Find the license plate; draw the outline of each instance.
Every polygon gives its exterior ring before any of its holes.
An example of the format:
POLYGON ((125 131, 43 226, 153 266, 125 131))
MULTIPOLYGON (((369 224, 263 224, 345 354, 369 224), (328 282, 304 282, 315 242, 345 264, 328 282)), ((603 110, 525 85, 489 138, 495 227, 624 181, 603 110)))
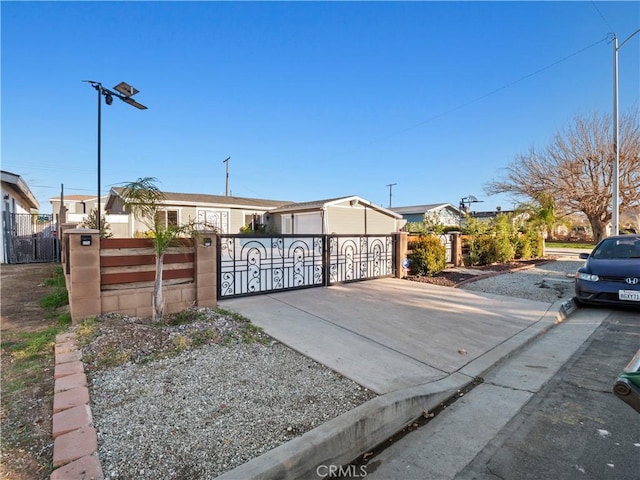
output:
POLYGON ((619 300, 634 301, 640 301, 640 291, 628 290, 619 290, 619 300))

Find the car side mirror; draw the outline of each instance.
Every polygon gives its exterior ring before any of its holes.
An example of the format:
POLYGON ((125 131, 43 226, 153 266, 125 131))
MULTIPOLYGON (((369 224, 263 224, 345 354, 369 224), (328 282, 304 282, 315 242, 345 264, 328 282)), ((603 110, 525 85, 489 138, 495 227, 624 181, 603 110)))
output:
POLYGON ((589 259, 587 258, 591 255, 590 254, 584 253, 580 253, 579 256, 579 258, 584 260, 589 259))

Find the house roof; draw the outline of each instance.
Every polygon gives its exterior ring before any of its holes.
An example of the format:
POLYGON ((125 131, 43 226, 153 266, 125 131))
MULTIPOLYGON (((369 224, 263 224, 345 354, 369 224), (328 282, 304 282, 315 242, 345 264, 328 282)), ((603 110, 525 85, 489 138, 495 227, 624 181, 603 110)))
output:
POLYGON ((0 170, 1 181, 10 185, 15 189, 30 208, 39 209, 39 203, 36 198, 20 175, 6 171, 0 170))
POLYGON ((460 214, 463 214, 458 208, 453 205, 449 203, 437 203, 435 204, 430 204, 410 206, 400 207, 396 207, 392 208, 393 211, 402 214, 423 214, 427 212, 444 208, 448 207, 460 214))
MULTIPOLYGON (((290 203, 290 201, 285 201, 262 199, 229 196, 189 193, 163 192, 165 199, 164 204, 180 204, 217 206, 262 209, 270 209, 290 203)), ((115 187, 110 190, 115 195, 121 197, 122 191, 125 189, 121 187, 115 187)), ((110 193, 106 208, 109 208, 112 196, 110 193)))
MULTIPOLYGON (((80 202, 97 199, 95 195, 64 195, 64 201, 71 201, 80 202)), ((57 197, 52 197, 49 199, 51 203, 60 201, 60 196, 55 196, 57 197)), ((104 196, 100 197, 104 199, 104 196)))
POLYGON ((353 201, 384 213, 392 217, 401 218, 401 215, 393 211, 375 204, 356 195, 341 197, 306 202, 292 203, 284 205, 272 210, 273 213, 283 213, 296 211, 315 210, 321 210, 326 207, 353 201))

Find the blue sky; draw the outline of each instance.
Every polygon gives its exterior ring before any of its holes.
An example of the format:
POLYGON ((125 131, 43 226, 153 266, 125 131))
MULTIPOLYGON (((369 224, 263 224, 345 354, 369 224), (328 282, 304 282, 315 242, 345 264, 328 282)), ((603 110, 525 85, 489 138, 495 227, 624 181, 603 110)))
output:
MULTIPOLYGON (((636 2, 311 2, 1 2, 2 47, 2 169, 22 175, 40 202, 42 212, 51 212, 49 198, 58 195, 63 183, 66 195, 97 193, 97 93, 81 80, 96 80, 109 88, 124 80, 141 90, 135 98, 149 109, 143 112, 117 100, 110 106, 102 105, 102 188, 152 175, 166 191, 225 194, 225 158, 229 157, 230 189, 234 196, 303 201, 355 194, 388 207, 389 184, 393 182, 393 206, 447 202, 457 205, 461 198, 472 194, 484 201, 473 209, 511 208, 512 200, 501 196, 486 197, 483 188, 519 154, 544 145, 577 114, 612 113, 613 49, 608 33, 615 31, 621 41, 640 27, 640 3, 636 2)), ((640 104, 640 33, 619 50, 619 93, 621 113, 640 104)))

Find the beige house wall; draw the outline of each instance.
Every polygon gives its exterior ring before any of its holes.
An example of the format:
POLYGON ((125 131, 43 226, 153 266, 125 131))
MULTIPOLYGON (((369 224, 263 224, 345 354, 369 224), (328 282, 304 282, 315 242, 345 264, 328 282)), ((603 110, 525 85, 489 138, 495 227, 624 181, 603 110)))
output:
POLYGON ((349 206, 338 205, 327 207, 325 220, 328 234, 365 234, 365 216, 367 214, 363 205, 349 206))
POLYGON ((371 209, 367 209, 367 233, 372 234, 385 234, 398 231, 397 224, 397 220, 376 210, 371 209))
POLYGON ((343 234, 388 234, 397 231, 396 227, 397 223, 396 219, 377 210, 361 204, 352 206, 346 205, 331 206, 327 208, 327 217, 328 233, 343 234))

